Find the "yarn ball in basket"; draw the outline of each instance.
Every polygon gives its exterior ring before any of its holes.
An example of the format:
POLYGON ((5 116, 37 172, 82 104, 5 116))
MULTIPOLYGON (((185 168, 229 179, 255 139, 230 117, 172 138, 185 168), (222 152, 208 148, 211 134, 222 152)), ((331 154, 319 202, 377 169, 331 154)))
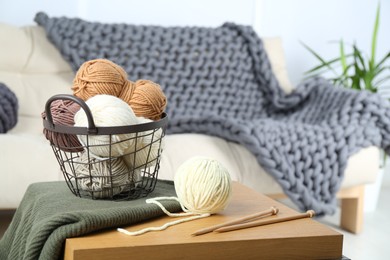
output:
MULTIPOLYGON (((150 167, 156 165, 158 157, 161 154, 164 144, 162 137, 163 132, 161 128, 155 129, 138 133, 138 137, 135 145, 134 145, 132 150, 129 150, 127 155, 123 157, 126 163, 129 168, 137 168, 150 167)), ((139 124, 153 122, 152 120, 143 117, 139 117, 139 124)))
POLYGON ((165 109, 167 104, 167 99, 159 85, 149 80, 138 80, 133 84, 129 84, 124 87, 122 92, 119 97, 131 106, 135 114, 140 117, 144 117, 153 120, 157 120, 161 118, 161 116, 165 109))
POLYGON ((160 86, 157 84, 149 80, 139 80, 135 83, 129 80, 127 74, 123 68, 111 61, 104 59, 96 59, 85 62, 81 65, 75 76, 72 89, 74 95, 86 101, 87 100, 92 97, 99 94, 106 94, 115 96, 122 99, 131 106, 136 115, 148 118, 154 120, 159 120, 166 106, 166 98, 160 86))
MULTIPOLYGON (((70 100, 56 100, 51 103, 50 109, 54 125, 74 126, 74 117, 77 111, 79 111, 80 107, 78 104, 70 100)), ((48 140, 60 149, 67 152, 79 152, 84 150, 82 145, 79 141, 76 135, 54 132, 44 128, 43 132, 47 140, 48 140)), ((44 110, 41 115, 43 119, 46 119, 46 114, 44 110)))
POLYGON ((72 89, 74 95, 84 100, 85 101, 94 96, 100 94, 105 94, 112 95, 118 97, 122 91, 125 86, 132 83, 127 79, 127 75, 123 68, 119 66, 113 62, 109 60, 103 59, 96 59, 94 60, 86 61, 79 68, 73 81, 73 85, 72 89))
MULTIPOLYGON (((124 126, 138 124, 139 121, 129 105, 119 98, 109 95, 96 95, 86 101, 87 105, 91 111, 94 122, 96 127, 105 127, 124 126)), ((97 135, 77 135, 81 143, 88 147, 89 151, 96 156, 106 158, 110 156, 114 156, 117 157, 125 155, 127 151, 132 150, 135 143, 134 137, 135 133, 126 134, 110 135, 97 135)), ((84 110, 80 109, 75 115, 74 119, 75 121, 75 126, 80 127, 88 127, 88 119, 84 110)))
POLYGON ((135 172, 134 176, 131 176, 126 165, 121 158, 119 158, 108 160, 102 160, 98 158, 94 158, 90 153, 89 157, 87 152, 83 152, 77 159, 75 163, 75 175, 79 189, 91 193, 89 194, 95 198, 110 198, 123 192, 126 191, 131 184, 139 181, 140 176, 140 172, 135 172))
POLYGON ((179 200, 190 212, 202 214, 205 213, 215 214, 223 210, 229 203, 231 196, 232 187, 230 174, 224 166, 217 160, 205 157, 197 156, 186 161, 180 165, 174 177, 175 189, 179 200))

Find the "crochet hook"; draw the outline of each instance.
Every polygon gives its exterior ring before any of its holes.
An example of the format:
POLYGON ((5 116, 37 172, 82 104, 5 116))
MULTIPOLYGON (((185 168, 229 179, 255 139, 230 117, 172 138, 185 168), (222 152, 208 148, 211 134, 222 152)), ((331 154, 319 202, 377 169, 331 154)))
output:
POLYGON ((270 209, 255 213, 241 218, 223 223, 206 228, 199 230, 191 235, 196 236, 208 233, 220 228, 248 221, 265 216, 267 216, 276 215, 279 211, 279 209, 275 207, 271 207, 270 209))
POLYGON ((216 229, 214 232, 227 232, 246 228, 259 226, 264 225, 289 221, 299 219, 306 218, 310 218, 314 216, 316 214, 313 210, 309 210, 305 213, 303 213, 291 216, 288 216, 280 218, 275 218, 267 220, 260 220, 252 222, 245 223, 227 226, 216 229))

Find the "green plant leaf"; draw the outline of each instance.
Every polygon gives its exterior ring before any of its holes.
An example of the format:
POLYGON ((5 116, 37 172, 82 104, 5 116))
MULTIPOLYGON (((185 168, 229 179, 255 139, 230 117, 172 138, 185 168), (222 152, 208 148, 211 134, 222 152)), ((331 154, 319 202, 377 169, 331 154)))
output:
POLYGON ((356 43, 352 44, 346 44, 342 39, 338 41, 339 47, 339 57, 328 60, 326 60, 308 46, 301 42, 304 47, 312 54, 313 54, 320 63, 306 72, 304 74, 311 74, 320 75, 331 71, 335 75, 331 78, 330 78, 335 85, 361 90, 365 89, 376 93, 383 83, 387 84, 386 81, 390 79, 390 68, 387 63, 390 58, 390 52, 386 53, 386 55, 376 63, 376 52, 378 37, 380 14, 380 4, 378 4, 376 11, 376 15, 372 34, 370 55, 367 55, 359 49, 356 43), (350 54, 346 55, 346 48, 351 47, 352 50, 350 54))
POLYGON ((307 45, 305 43, 301 42, 302 45, 310 52, 321 62, 321 66, 324 66, 330 68, 328 69, 332 71, 336 74, 338 73, 333 69, 334 68, 330 66, 329 62, 326 62, 323 58, 307 45))
POLYGON ((354 63, 350 64, 348 64, 345 68, 345 73, 344 73, 341 75, 339 77, 342 87, 343 86, 347 88, 351 88, 352 87, 352 83, 351 76, 348 75, 351 73, 348 73, 350 70, 354 68, 354 63))
POLYGON ((350 88, 352 87, 352 83, 351 76, 347 75, 343 75, 345 76, 339 76, 332 79, 335 83, 336 81, 339 87, 340 86, 346 88, 350 88))
POLYGON ((380 63, 376 64, 375 68, 378 68, 382 66, 385 61, 386 63, 386 60, 390 58, 390 51, 378 62, 380 63))
POLYGON ((376 86, 380 86, 381 83, 389 78, 390 78, 390 75, 383 76, 385 77, 379 80, 376 80, 375 79, 384 73, 381 73, 385 71, 390 71, 390 66, 385 66, 387 67, 380 67, 374 76, 372 80, 374 81, 375 80, 375 86, 376 84, 376 86))
POLYGON ((389 75, 385 77, 380 79, 374 83, 378 86, 379 86, 384 82, 390 79, 390 75, 389 75))
POLYGON ((354 74, 353 76, 350 76, 350 78, 352 82, 351 86, 349 87, 353 89, 361 90, 360 85, 360 78, 358 74, 354 74))
MULTIPOLYGON (((331 60, 315 67, 305 72, 305 74, 310 74, 314 72, 322 73, 319 71, 322 69, 327 70, 325 69, 329 70, 329 66, 330 66, 334 63, 340 60, 340 58, 336 58, 336 59, 331 60)), ((324 70, 323 72, 325 72, 324 70)))
POLYGON ((347 72, 346 67, 347 69, 346 58, 344 48, 344 43, 342 39, 340 41, 340 58, 343 74, 344 76, 347 72))
POLYGON ((380 68, 375 68, 374 72, 373 70, 373 76, 372 74, 373 78, 374 78, 378 76, 387 69, 389 69, 389 67, 378 67, 380 68))
POLYGON ((364 60, 361 52, 357 47, 354 43, 353 48, 353 54, 355 61, 356 65, 359 61, 364 71, 366 71, 366 68, 364 60))
MULTIPOLYGON (((321 64, 303 73, 306 75, 311 74, 315 72, 317 76, 317 74, 321 74, 325 72, 327 71, 325 70, 329 70, 329 66, 331 66, 339 61, 342 58, 338 57, 336 58, 335 58, 325 62, 325 64, 321 64), (320 70, 322 69, 323 71, 320 70)), ((354 54, 348 54, 344 56, 347 58, 354 56, 352 55, 354 54)), ((332 67, 333 69, 337 67, 332 67)))
POLYGON ((380 11, 380 5, 378 2, 377 12, 376 10, 376 15, 373 32, 371 46, 371 58, 369 62, 369 66, 371 70, 372 69, 375 67, 375 58, 377 42, 377 36, 379 27, 380 11))

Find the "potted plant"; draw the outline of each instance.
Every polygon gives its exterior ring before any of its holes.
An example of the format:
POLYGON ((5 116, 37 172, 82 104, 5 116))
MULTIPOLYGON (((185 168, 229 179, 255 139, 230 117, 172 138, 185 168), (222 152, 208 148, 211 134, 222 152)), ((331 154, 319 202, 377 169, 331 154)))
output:
POLYGON ((378 5, 371 42, 371 52, 370 56, 362 52, 354 42, 351 47, 352 51, 348 55, 345 51, 345 45, 342 39, 339 42, 339 55, 335 58, 330 60, 326 60, 306 44, 302 43, 305 48, 319 60, 320 64, 311 69, 305 73, 307 76, 311 76, 332 73, 331 79, 335 86, 339 86, 349 88, 360 90, 367 90, 375 93, 382 88, 387 87, 383 84, 390 79, 390 67, 387 62, 390 58, 390 51, 381 59, 377 60, 376 57, 377 37, 379 26, 380 10, 380 6, 378 5))
MULTIPOLYGON (((346 45, 342 39, 338 42, 339 46, 339 52, 338 56, 330 60, 326 60, 306 44, 302 43, 307 50, 317 58, 319 64, 305 73, 308 76, 322 75, 330 79, 336 87, 341 87, 350 88, 358 90, 365 90, 379 94, 386 98, 390 99, 390 66, 388 62, 390 59, 390 50, 385 56, 378 60, 376 58, 377 38, 379 26, 380 12, 380 7, 378 4, 371 42, 371 52, 369 56, 359 49, 355 42, 350 47, 351 49, 349 53, 346 52, 346 45), (385 94, 388 89, 387 96, 385 94)), ((365 211, 371 211, 375 209, 385 166, 386 158, 385 152, 381 151, 380 169, 376 183, 367 187, 368 191, 366 197, 367 207, 365 207, 365 211)))

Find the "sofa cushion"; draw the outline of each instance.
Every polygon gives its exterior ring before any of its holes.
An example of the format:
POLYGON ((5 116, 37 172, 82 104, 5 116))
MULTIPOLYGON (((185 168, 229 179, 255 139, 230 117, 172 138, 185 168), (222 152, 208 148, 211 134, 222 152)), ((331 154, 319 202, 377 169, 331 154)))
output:
POLYGON ((0 35, 2 40, 0 42, 0 47, 2 51, 0 53, 0 71, 22 71, 26 64, 28 57, 32 50, 32 46, 30 38, 26 31, 24 29, 10 25, 0 23, 0 35))
MULTIPOLYGON (((259 192, 267 194, 274 194, 283 193, 282 189, 270 175, 259 165, 257 160, 251 152, 241 145, 217 137, 200 134, 175 134, 165 136, 165 147, 162 155, 161 168, 159 174, 159 178, 172 180, 177 169, 185 160, 197 155, 208 156, 216 159, 222 163, 231 174, 232 179, 248 186, 259 192)), ((372 146, 367 148, 362 149, 357 153, 351 156, 348 162, 344 179, 342 183, 342 188, 347 188, 352 186, 361 185, 374 182, 379 168, 379 149, 372 146)))
POLYGON ((19 111, 19 115, 39 117, 44 108, 47 99, 53 95, 61 93, 71 93, 71 85, 74 74, 69 66, 62 58, 58 50, 46 39, 45 32, 40 28, 36 26, 24 27, 17 27, 4 24, 0 24, 0 35, 1 39, 0 44, 0 80, 6 84, 16 95, 19 101, 20 106, 19 111))
POLYGON ((271 37, 267 38, 263 38, 264 47, 266 51, 274 73, 281 87, 287 93, 291 93, 293 87, 289 79, 286 64, 283 47, 281 38, 277 37, 271 37))
POLYGON ((22 131, 24 126, 29 127, 24 130, 31 130, 30 123, 35 126, 43 122, 38 118, 21 117, 16 128, 6 134, 0 134, 0 169, 2 181, 0 183, 0 209, 9 209, 18 207, 19 204, 28 186, 33 183, 40 182, 63 180, 62 174, 53 152, 48 142, 43 135, 35 132, 36 130, 32 132, 22 131), (30 121, 35 119, 35 123, 30 121))

